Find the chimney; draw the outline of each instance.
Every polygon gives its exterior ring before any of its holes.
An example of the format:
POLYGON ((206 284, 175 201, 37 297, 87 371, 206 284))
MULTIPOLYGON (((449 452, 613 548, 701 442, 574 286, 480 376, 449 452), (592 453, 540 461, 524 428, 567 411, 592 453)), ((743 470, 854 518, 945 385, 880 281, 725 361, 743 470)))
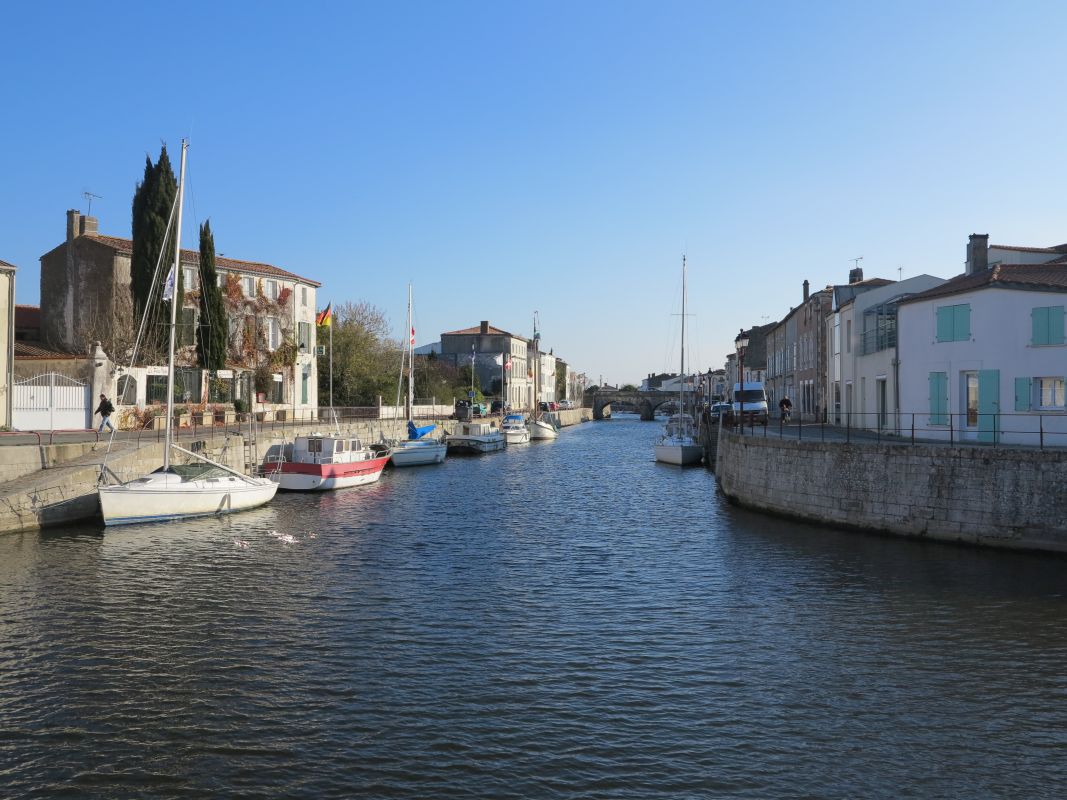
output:
POLYGON ((803 286, 803 300, 806 304, 809 298, 809 281, 804 279, 803 286))
POLYGON ((96 235, 98 232, 98 219, 90 216, 84 216, 80 218, 80 235, 96 235))
POLYGON ((967 247, 967 253, 966 274, 971 275, 984 271, 988 269, 988 246, 989 234, 970 234, 969 241, 967 247))
POLYGON ((489 324, 488 321, 481 321, 480 326, 480 333, 483 335, 489 334, 488 333, 489 324))
POLYGON ((850 270, 849 277, 849 284, 859 283, 863 281, 863 272, 862 268, 857 266, 850 270))
POLYGON ((81 223, 80 225, 81 216, 79 210, 71 209, 67 211, 67 218, 66 241, 70 242, 75 238, 81 234, 81 223))

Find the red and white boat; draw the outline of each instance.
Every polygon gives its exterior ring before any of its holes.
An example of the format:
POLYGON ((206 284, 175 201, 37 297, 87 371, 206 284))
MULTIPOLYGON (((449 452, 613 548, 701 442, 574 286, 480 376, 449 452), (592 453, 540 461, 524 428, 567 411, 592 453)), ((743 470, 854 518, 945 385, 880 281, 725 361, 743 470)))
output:
POLYGON ((280 489, 290 491, 323 491, 372 483, 378 480, 390 456, 389 448, 381 444, 364 447, 359 439, 352 436, 311 434, 297 437, 292 445, 285 448, 286 452, 279 464, 278 480, 280 489))

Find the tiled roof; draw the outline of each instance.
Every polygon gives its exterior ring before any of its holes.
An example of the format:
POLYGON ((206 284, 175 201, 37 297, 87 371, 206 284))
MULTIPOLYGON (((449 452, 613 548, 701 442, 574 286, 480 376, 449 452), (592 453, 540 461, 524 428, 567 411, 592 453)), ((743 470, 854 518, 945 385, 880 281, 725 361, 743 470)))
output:
POLYGON ((0 268, 17 269, 14 265, 0 259, 0 268))
POLYGON ((985 288, 998 288, 1035 291, 1067 292, 1067 263, 1046 264, 1001 264, 971 275, 960 275, 941 285, 903 299, 899 302, 903 304, 985 288))
MULTIPOLYGON (((470 328, 444 333, 441 336, 450 335, 481 335, 482 331, 480 326, 476 326, 470 328)), ((502 335, 514 338, 519 338, 508 332, 490 325, 484 335, 502 335)))
POLYGON ((1032 253, 1046 253, 1050 254, 1059 253, 1067 254, 1067 244, 1063 244, 1045 248, 1037 247, 1002 245, 989 245, 989 249, 996 249, 1032 253))
POLYGON ((50 350, 22 341, 14 341, 14 356, 15 360, 22 359, 72 360, 86 357, 85 354, 77 354, 50 350))
POLYGON ((21 328, 40 328, 40 306, 22 305, 15 304, 15 326, 21 328))
MULTIPOLYGON (((299 281, 317 287, 322 286, 319 282, 303 277, 271 265, 262 263, 238 260, 224 257, 216 256, 216 267, 219 269, 245 272, 299 281)), ((85 237, 124 254, 132 254, 132 240, 128 239, 97 234, 92 234, 85 237)), ((181 252, 182 262, 199 265, 199 251, 183 249, 181 252)))

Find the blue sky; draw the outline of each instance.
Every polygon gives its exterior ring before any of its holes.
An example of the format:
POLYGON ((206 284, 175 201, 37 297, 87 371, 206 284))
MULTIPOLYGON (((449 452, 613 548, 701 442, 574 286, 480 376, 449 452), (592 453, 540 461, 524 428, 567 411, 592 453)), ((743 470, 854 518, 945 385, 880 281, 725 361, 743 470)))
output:
POLYGON ((1067 241, 1064 219, 1063 93, 1067 71, 1054 38, 1067 21, 1067 5, 1048 3, 379 3, 310 3, 299 9, 274 3, 98 4, 65 3, 14 5, 5 12, 4 114, 0 137, 0 258, 18 265, 18 303, 39 303, 39 257, 62 240, 66 208, 85 209, 84 190, 103 196, 91 206, 103 233, 129 236, 131 195, 147 154, 191 138, 185 245, 194 248, 196 224, 210 217, 219 253, 274 264, 323 282, 322 301, 366 300, 387 311, 400 335, 409 279, 415 286, 418 344, 482 320, 528 336, 537 309, 545 344, 595 380, 624 382, 677 366, 680 257, 688 253, 693 366, 721 366, 738 328, 781 318, 799 301, 804 278, 815 288, 844 280, 857 255, 868 277, 959 274, 969 233, 989 233, 994 243, 1046 246, 1067 241))

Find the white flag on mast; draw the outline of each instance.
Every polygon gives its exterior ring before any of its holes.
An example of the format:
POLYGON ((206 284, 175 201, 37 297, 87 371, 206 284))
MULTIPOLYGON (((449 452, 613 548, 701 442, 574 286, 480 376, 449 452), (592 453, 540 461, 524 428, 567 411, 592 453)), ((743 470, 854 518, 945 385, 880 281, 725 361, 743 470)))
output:
POLYGON ((162 298, 165 301, 170 301, 173 299, 175 290, 175 271, 173 265, 168 273, 165 285, 162 298))

